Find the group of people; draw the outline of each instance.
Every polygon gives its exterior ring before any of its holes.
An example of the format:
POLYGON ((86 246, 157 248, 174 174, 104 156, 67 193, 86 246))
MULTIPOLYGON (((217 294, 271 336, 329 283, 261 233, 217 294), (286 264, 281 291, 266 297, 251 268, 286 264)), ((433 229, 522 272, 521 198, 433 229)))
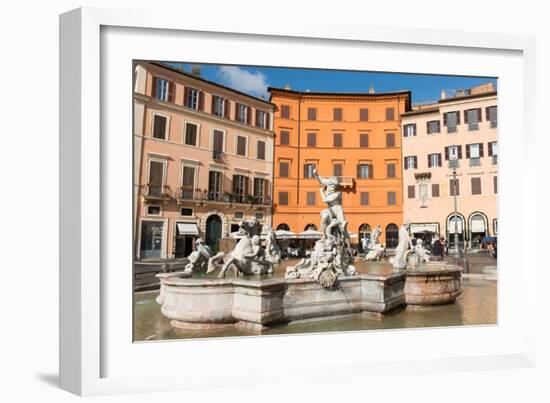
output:
POLYGON ((444 258, 445 254, 447 254, 448 248, 448 244, 445 238, 441 236, 442 237, 437 237, 433 240, 432 245, 432 256, 444 258))

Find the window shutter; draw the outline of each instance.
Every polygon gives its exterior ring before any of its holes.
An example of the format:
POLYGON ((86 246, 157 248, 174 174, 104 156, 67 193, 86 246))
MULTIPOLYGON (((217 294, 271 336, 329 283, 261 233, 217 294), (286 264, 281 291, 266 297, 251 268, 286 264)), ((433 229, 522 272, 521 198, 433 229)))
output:
POLYGON ((188 106, 188 97, 189 89, 186 85, 184 88, 184 99, 183 104, 184 106, 188 106))
POLYGON ((270 184, 269 180, 264 180, 264 199, 267 198, 269 198, 271 194, 270 189, 270 184))
POLYGON ((427 165, 429 168, 432 167, 431 160, 430 156, 431 158, 431 156, 429 153, 427 156, 427 165))
POLYGON ((445 128, 447 125, 447 113, 444 113, 443 116, 443 121, 445 128))
POLYGON ((252 110, 250 106, 248 106, 247 109, 246 123, 249 125, 251 125, 252 117, 252 110))
POLYGON ((441 167, 442 165, 441 155, 440 153, 436 155, 438 155, 438 166, 441 167))
POLYGON ((415 198, 415 186, 413 185, 409 185, 408 188, 408 198, 413 199, 415 198))
POLYGON ((478 108, 477 110, 478 118, 478 122, 481 122, 482 120, 482 112, 481 108, 478 108))
POLYGON ((264 117, 265 115, 265 128, 266 130, 270 130, 271 129, 270 124, 270 114, 269 112, 265 112, 264 117))
POLYGON ((493 146, 492 142, 489 142, 488 145, 488 156, 492 156, 493 154, 493 146))
POLYGON ((374 168, 372 164, 369 164, 368 167, 369 167, 368 169, 369 179, 373 179, 373 172, 374 168))
POLYGON ((211 97, 211 109, 210 113, 213 114, 215 113, 215 102, 217 97, 213 95, 211 97))
POLYGON ((484 157, 483 143, 480 143, 478 144, 479 148, 479 155, 480 157, 484 157))
POLYGON ((357 178, 358 178, 362 177, 360 175, 360 170, 361 164, 357 164, 356 169, 357 172, 356 173, 357 178))
POLYGON ((200 91, 198 95, 198 110, 204 111, 204 92, 202 91, 200 91))
POLYGON ((467 144, 466 147, 466 158, 469 159, 470 157, 470 144, 467 144))
POLYGON ((462 159, 462 145, 458 145, 460 146, 457 146, 458 150, 458 159, 462 159))
POLYGON ((238 121, 239 119, 239 113, 240 105, 239 103, 235 103, 234 118, 235 121, 238 121))
POLYGON ((445 147, 445 160, 449 160, 449 147, 445 147))
POLYGON ((463 112, 464 116, 464 123, 467 124, 468 124, 468 110, 466 110, 463 112))
POLYGON ((418 163, 417 156, 414 156, 414 168, 417 169, 418 167, 418 163))
POLYGON ((157 87, 157 77, 153 76, 152 86, 152 90, 151 97, 156 97, 157 87))
POLYGON ((417 131, 416 131, 417 129, 416 124, 413 124, 413 136, 416 136, 417 135, 417 131))
POLYGON ((457 120, 456 124, 459 125, 461 124, 460 115, 462 115, 458 112, 456 112, 455 111, 457 120))
POLYGON ((174 83, 170 81, 167 82, 168 88, 168 102, 174 103, 175 93, 175 83, 174 83))

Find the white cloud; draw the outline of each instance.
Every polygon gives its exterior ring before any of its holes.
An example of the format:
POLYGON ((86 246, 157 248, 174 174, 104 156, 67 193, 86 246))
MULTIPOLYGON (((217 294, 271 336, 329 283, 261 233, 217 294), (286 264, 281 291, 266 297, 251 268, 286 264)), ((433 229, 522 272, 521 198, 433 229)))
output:
POLYGON ((267 77, 259 71, 253 72, 248 71, 235 66, 221 66, 218 71, 218 76, 223 82, 227 86, 242 92, 261 97, 262 95, 268 100, 267 85, 268 87, 267 77))

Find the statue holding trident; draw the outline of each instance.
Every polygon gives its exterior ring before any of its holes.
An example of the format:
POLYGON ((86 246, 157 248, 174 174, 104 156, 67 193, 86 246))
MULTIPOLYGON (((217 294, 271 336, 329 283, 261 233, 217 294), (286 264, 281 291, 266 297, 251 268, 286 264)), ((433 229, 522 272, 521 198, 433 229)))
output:
POLYGON ((314 176, 322 186, 320 190, 321 199, 327 204, 327 208, 321 211, 321 231, 323 234, 323 238, 330 238, 334 237, 333 232, 335 227, 337 226, 343 238, 347 240, 349 239, 349 235, 347 231, 347 225, 348 223, 345 217, 342 205, 342 194, 339 188, 339 184, 336 177, 323 177, 319 175, 317 169, 313 169, 313 174, 314 176))

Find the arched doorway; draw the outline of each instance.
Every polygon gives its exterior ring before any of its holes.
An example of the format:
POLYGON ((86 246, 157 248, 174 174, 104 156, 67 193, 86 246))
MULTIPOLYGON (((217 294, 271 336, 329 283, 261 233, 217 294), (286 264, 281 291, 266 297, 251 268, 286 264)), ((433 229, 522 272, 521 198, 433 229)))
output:
POLYGON ((358 238, 359 242, 358 247, 359 245, 360 252, 365 252, 363 247, 363 243, 362 240, 366 238, 367 240, 370 239, 371 232, 371 228, 369 224, 364 223, 359 226, 358 233, 358 238))
POLYGON ((398 239, 399 229, 397 225, 392 223, 387 225, 386 230, 386 248, 396 248, 398 244, 398 239))
POLYGON ((455 233, 457 235, 458 241, 458 248, 462 251, 464 248, 465 234, 465 221, 462 215, 457 213, 456 218, 454 213, 451 213, 447 219, 447 240, 448 250, 450 251, 454 250, 456 241, 455 233))
POLYGON ((304 231, 311 230, 317 231, 317 226, 314 224, 310 223, 305 226, 304 231))
POLYGON ((208 218, 206 222, 206 230, 205 241, 207 245, 211 247, 215 247, 218 243, 221 237, 222 231, 222 221, 219 215, 215 214, 211 214, 208 218))
POLYGON ((470 242, 470 249, 479 249, 483 238, 488 235, 488 230, 487 217, 483 213, 477 212, 471 214, 469 218, 470 242))
POLYGON ((290 229, 288 225, 284 223, 282 223, 277 226, 276 230, 281 230, 290 231, 290 229))

